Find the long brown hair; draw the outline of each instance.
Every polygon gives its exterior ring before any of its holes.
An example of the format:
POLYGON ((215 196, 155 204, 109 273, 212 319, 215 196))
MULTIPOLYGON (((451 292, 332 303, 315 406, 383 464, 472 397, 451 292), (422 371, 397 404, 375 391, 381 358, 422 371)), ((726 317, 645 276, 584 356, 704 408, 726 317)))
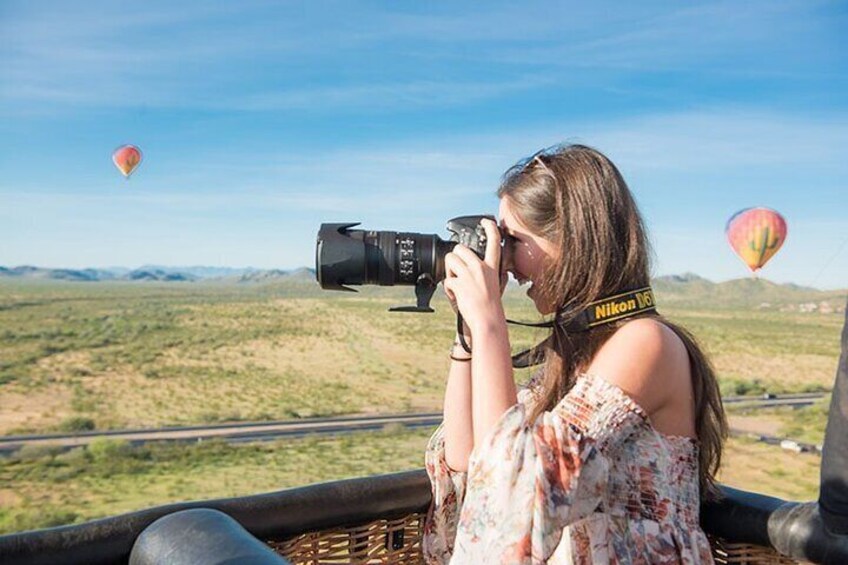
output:
MULTIPOLYGON (((539 281, 534 282, 538 293, 552 300, 567 319, 585 309, 592 301, 649 285, 651 251, 636 202, 617 168, 609 159, 595 149, 580 145, 564 145, 544 150, 516 164, 505 173, 497 194, 499 198, 508 198, 518 219, 531 231, 557 245, 559 256, 547 265, 539 281)), ((699 479, 702 498, 716 499, 715 476, 720 466, 723 443, 727 435, 727 423, 714 370, 694 337, 683 328, 656 313, 641 315, 657 319, 672 330, 683 341, 689 356, 695 404, 695 426, 699 447, 699 479)), ((567 334, 556 325, 552 332, 551 346, 546 349, 542 373, 534 392, 537 400, 530 412, 530 421, 534 421, 543 411, 552 410, 575 383, 578 374, 587 368, 602 346, 627 320, 601 325, 584 333, 567 334)))

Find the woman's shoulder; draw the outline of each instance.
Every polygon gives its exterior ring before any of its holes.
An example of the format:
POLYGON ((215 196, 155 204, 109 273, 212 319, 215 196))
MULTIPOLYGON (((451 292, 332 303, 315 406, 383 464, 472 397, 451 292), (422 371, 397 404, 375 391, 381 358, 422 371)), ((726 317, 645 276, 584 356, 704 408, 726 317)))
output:
POLYGON ((599 376, 622 389, 650 414, 654 413, 675 397, 690 390, 691 384, 691 372, 688 353, 683 342, 671 328, 654 318, 640 318, 626 323, 615 332, 596 354, 586 371, 599 376))

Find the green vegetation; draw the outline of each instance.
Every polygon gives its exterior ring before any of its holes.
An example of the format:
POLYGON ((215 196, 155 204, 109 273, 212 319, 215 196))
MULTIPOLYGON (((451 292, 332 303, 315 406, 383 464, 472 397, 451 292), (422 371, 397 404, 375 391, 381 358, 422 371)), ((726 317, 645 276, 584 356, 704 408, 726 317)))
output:
MULTIPOLYGON (((387 307, 413 301, 412 288, 364 289, 359 296, 322 291, 312 284, 118 283, 0 282, 0 347, 4 351, 0 367, 0 434, 174 425, 243 420, 282 419, 352 413, 439 410, 447 358, 444 352, 454 333, 454 315, 441 295, 434 299, 435 315, 390 314, 387 307)), ((515 348, 531 345, 540 332, 521 328, 514 331, 515 348)), ((510 315, 533 320, 527 300, 514 300, 510 315)))
POLYGON ((325 481, 422 468, 426 442, 433 430, 413 430, 389 428, 381 432, 361 432, 335 437, 314 437, 246 445, 230 445, 220 441, 206 441, 194 444, 156 443, 134 448, 124 441, 107 439, 64 452, 51 448, 23 448, 11 457, 0 459, 0 534, 10 532, 78 522, 168 502, 247 495, 325 481))
POLYGON ((722 396, 753 395, 761 394, 767 392, 767 388, 760 379, 755 379, 747 380, 735 378, 726 378, 721 380, 721 392, 722 396))
MULTIPOLYGON (((164 283, 14 281, 9 279, 0 282, 0 434, 174 425, 243 420, 279 419, 352 413, 439 410, 447 362, 444 351, 453 334, 454 318, 441 293, 436 293, 434 315, 387 313, 388 306, 412 302, 411 287, 365 287, 356 295, 320 290, 315 283, 301 280, 268 284, 164 283)), ((831 385, 842 315, 734 308, 689 308, 672 287, 668 291, 668 308, 659 294, 660 310, 692 331, 710 352, 726 394, 826 390, 831 385)), ((505 304, 512 319, 539 320, 530 302, 518 288, 508 289, 505 304)), ((516 351, 542 338, 542 331, 514 326, 510 331, 516 351)))
POLYGON ((727 443, 723 455, 722 466, 718 479, 723 484, 741 489, 794 501, 810 501, 817 499, 819 488, 819 476, 820 458, 814 455, 800 455, 785 451, 777 447, 768 445, 744 438, 732 438, 727 443))
POLYGON ((72 432, 87 431, 91 431, 95 429, 96 425, 93 419, 80 416, 71 416, 59 423, 58 428, 59 431, 72 432))
MULTIPOLYGON (((24 448, 12 457, 0 460, 0 534, 78 522, 171 502, 248 495, 320 482, 423 468, 423 452, 432 429, 410 430, 391 428, 381 432, 362 432, 336 437, 318 437, 245 445, 230 445, 216 440, 193 444, 151 444, 136 448, 117 440, 104 440, 65 452, 49 448, 24 448)), ((730 439, 720 477, 724 484, 794 500, 813 500, 817 494, 819 458, 810 456, 800 456, 744 439, 730 439)))
POLYGON ((816 444, 823 444, 830 403, 830 395, 811 406, 805 407, 784 415, 785 424, 781 430, 782 435, 799 441, 816 444))
POLYGON ((784 407, 754 410, 735 409, 732 413, 748 416, 755 416, 762 419, 770 419, 778 422, 776 433, 779 437, 786 437, 798 441, 819 445, 823 443, 831 397, 827 395, 812 405, 800 408, 784 407))
MULTIPOLYGON (((208 283, 83 283, 0 279, 0 434, 145 427, 351 414, 441 410, 448 361, 446 351, 454 332, 455 318, 441 292, 436 295, 433 315, 387 313, 387 307, 414 301, 411 287, 363 287, 358 294, 322 291, 311 280, 260 284, 208 283)), ((429 431, 410 431, 396 427, 384 433, 237 446, 208 441, 197 445, 152 445, 137 449, 111 440, 62 453, 50 448, 27 448, 0 462, 0 532, 75 522, 177 500, 243 495, 328 480, 420 468, 429 431)), ((838 356, 842 314, 781 311, 782 289, 769 288, 772 307, 764 309, 714 286, 696 280, 687 295, 672 283, 656 285, 661 312, 696 334, 716 366, 723 394, 830 390, 838 356)), ((818 458, 785 453, 773 447, 733 440, 725 457, 724 481, 739 487, 791 498, 813 498, 816 485, 818 458), (762 470, 764 460, 777 462, 762 470)), ((786 413, 785 435, 809 442, 823 431, 827 405, 786 413)), ((539 318, 522 291, 511 287, 504 297, 508 318, 535 322, 539 318)), ((513 326, 510 335, 516 352, 540 340, 544 331, 513 326)), ((516 373, 518 382, 529 377, 529 369, 516 373)), ((813 291, 803 290, 804 299, 817 299, 813 291)), ((745 281, 743 292, 757 290, 745 281)))

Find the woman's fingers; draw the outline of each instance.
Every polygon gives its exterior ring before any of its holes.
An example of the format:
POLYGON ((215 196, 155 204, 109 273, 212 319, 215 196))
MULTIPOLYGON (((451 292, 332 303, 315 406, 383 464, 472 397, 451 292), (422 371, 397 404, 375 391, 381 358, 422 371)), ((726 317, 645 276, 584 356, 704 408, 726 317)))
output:
POLYGON ((479 257, 471 249, 466 246, 462 244, 457 244, 449 255, 453 254, 454 255, 465 263, 473 262, 474 257, 479 260, 479 257))
POLYGON ((501 236, 496 223, 489 219, 483 219, 482 224, 487 236, 487 241, 484 261, 488 266, 497 271, 500 269, 501 241, 501 236))
POLYGON ((456 300, 455 296, 452 291, 447 288, 445 285, 444 290, 445 294, 448 299, 451 306, 455 311, 456 309, 456 300))
POLYGON ((455 291, 456 285, 459 281, 458 274, 467 272, 467 268, 463 260, 453 253, 448 253, 445 257, 445 263, 446 277, 443 282, 444 291, 450 302, 453 309, 458 312, 457 300, 455 291))
POLYGON ((445 269, 447 277, 455 277, 467 271, 467 266, 465 262, 457 252, 456 254, 456 247, 454 252, 447 253, 445 256, 445 269))
POLYGON ((500 261, 500 234, 495 223, 489 220, 483 220, 484 225, 488 224, 487 231, 487 259, 483 260, 473 251, 466 246, 459 244, 455 246, 453 252, 448 254, 445 261, 447 267, 448 261, 447 257, 454 254, 458 260, 462 261, 462 265, 457 267, 455 262, 451 262, 452 268, 460 270, 454 274, 463 276, 467 275, 472 277, 468 280, 475 280, 488 286, 498 285, 501 297, 505 288, 507 273, 498 271, 498 265, 500 261))
POLYGON ((482 261, 476 253, 464 245, 459 244, 454 247, 453 253, 462 260, 465 266, 469 270, 473 268, 478 267, 482 264, 482 261))
POLYGON ((452 306, 456 307, 457 302, 455 292, 455 285, 457 282, 457 278, 446 278, 443 282, 444 291, 452 305, 452 306))

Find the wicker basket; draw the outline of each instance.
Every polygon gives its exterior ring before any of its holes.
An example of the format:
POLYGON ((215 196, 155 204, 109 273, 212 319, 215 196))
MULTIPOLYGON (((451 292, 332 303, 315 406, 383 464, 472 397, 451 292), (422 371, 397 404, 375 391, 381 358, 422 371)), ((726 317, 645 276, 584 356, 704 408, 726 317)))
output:
MULTIPOLYGON (((362 526, 332 529, 302 534, 282 542, 268 542, 272 548, 296 565, 383 564, 387 565, 418 564, 423 562, 421 548, 424 514, 414 513, 395 520, 377 520, 362 526)), ((773 549, 749 544, 728 543, 719 538, 709 536, 716 563, 746 565, 788 565, 809 563, 782 556, 773 549)))
POLYGON ((377 520, 361 526, 346 528, 337 528, 302 534, 283 542, 268 542, 271 547, 294 564, 326 565, 335 564, 419 564, 423 562, 421 547, 423 528, 424 514, 414 513, 398 519, 390 520, 377 520))
POLYGON ((708 535, 715 561, 720 564, 763 565, 781 565, 808 564, 809 562, 796 560, 782 555, 770 548, 750 544, 730 543, 725 540, 708 535))

